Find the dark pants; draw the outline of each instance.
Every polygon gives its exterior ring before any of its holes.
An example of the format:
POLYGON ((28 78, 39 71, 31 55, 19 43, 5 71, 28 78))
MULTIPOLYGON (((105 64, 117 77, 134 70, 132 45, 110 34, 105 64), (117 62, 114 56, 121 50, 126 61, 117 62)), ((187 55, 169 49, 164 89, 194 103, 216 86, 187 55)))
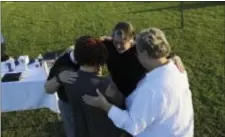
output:
POLYGON ((4 55, 5 53, 5 43, 1 43, 1 55, 4 55))
POLYGON ((65 133, 66 133, 66 137, 75 137, 75 121, 73 115, 71 106, 67 103, 64 102, 60 100, 59 99, 58 104, 60 111, 60 115, 63 121, 65 133))
POLYGON ((5 43, 2 43, 1 46, 1 61, 5 61, 9 59, 9 57, 5 52, 6 46, 5 48, 5 43))

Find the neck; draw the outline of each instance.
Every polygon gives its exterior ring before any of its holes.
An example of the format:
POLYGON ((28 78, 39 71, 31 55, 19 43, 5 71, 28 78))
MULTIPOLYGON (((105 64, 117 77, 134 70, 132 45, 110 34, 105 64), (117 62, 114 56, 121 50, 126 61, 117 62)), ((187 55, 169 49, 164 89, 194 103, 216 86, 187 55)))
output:
POLYGON ((80 70, 86 72, 90 72, 97 73, 97 75, 101 76, 102 75, 102 71, 101 67, 87 66, 80 66, 80 70))
POLYGON ((158 59, 152 59, 150 63, 149 62, 150 66, 149 64, 149 69, 148 70, 150 71, 156 68, 160 67, 169 63, 169 60, 166 58, 162 58, 158 59))
POLYGON ((87 72, 97 72, 99 70, 95 67, 91 66, 80 66, 80 70, 87 72))

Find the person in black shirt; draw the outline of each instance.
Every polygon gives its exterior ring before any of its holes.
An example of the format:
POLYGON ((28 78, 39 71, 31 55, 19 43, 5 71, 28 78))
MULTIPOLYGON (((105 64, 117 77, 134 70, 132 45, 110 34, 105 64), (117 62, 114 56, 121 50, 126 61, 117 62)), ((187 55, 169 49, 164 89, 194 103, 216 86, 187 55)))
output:
MULTIPOLYGON (((130 23, 126 22, 118 22, 120 23, 116 24, 113 30, 112 39, 108 38, 109 39, 104 39, 103 41, 107 49, 108 49, 109 55, 107 62, 107 66, 113 81, 116 85, 117 87, 123 94, 126 97, 135 89, 138 83, 145 75, 147 71, 146 70, 140 63, 137 56, 136 57, 137 52, 136 50, 134 41, 135 37, 135 32, 133 27, 130 23)), ((184 69, 183 64, 178 56, 176 56, 168 55, 168 58, 172 58, 177 65, 180 70, 184 69)))
POLYGON ((113 81, 121 92, 126 96, 127 96, 135 89, 137 84, 142 78, 145 75, 146 71, 139 62, 137 57, 136 54, 136 49, 134 43, 135 32, 133 27, 130 23, 126 22, 119 22, 114 28, 113 30, 112 39, 106 39, 105 38, 104 43, 108 50, 109 54, 109 56, 107 62, 107 66, 113 81))
MULTIPOLYGON (((49 75, 45 84, 45 88, 47 93, 52 94, 56 92, 56 90, 59 98, 59 102, 58 103, 60 111, 61 117, 64 123, 64 129, 67 137, 75 137, 75 124, 73 119, 73 115, 71 106, 68 102, 68 99, 66 94, 65 91, 64 83, 74 83, 72 82, 76 81, 77 75, 77 73, 71 71, 77 71, 79 68, 79 66, 74 58, 74 53, 73 49, 71 49, 66 52, 57 59, 50 71, 49 75)), ((81 43, 84 41, 88 38, 90 38, 90 36, 82 36, 77 42, 76 40, 76 45, 77 43, 81 43)))
MULTIPOLYGON (((77 72, 78 76, 77 80, 73 83, 65 83, 64 85, 66 94, 68 98, 69 103, 72 107, 76 125, 76 137, 120 137, 122 131, 115 127, 112 122, 103 111, 93 108, 85 104, 82 100, 82 96, 86 94, 91 95, 96 95, 96 89, 99 89, 101 93, 107 95, 107 91, 110 89, 112 82, 108 77, 104 77, 100 75, 101 68, 106 62, 108 54, 107 50, 104 45, 99 39, 95 38, 90 38, 89 40, 84 42, 85 43, 76 44, 76 47, 74 51, 76 60, 80 66, 79 70, 77 72)), ((112 96, 108 99, 120 106, 123 99, 119 92, 114 95, 116 96, 112 96)))

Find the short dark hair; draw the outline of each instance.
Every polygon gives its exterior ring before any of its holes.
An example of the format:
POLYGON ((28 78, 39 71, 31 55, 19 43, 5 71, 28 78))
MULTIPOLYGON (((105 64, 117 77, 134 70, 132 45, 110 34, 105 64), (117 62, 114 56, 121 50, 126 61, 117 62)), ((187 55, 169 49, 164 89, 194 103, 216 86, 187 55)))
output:
MULTIPOLYGON (((76 47, 76 45, 81 45, 87 42, 89 40, 87 39, 93 38, 94 38, 94 37, 87 35, 83 36, 82 36, 74 40, 76 41, 74 42, 76 47)), ((75 49, 75 48, 74 47, 74 49, 75 49)))
POLYGON ((138 49, 142 52, 143 51, 147 51, 149 57, 151 57, 157 59, 162 57, 166 57, 169 56, 170 52, 171 52, 171 48, 167 40, 163 31, 157 28, 151 28, 141 31, 137 36, 136 41, 136 45, 138 49))
POLYGON ((88 36, 82 36, 76 40, 75 48, 74 53, 75 51, 75 57, 79 65, 97 66, 100 66, 105 64, 107 60, 108 56, 108 52, 104 44, 100 39, 88 36))
POLYGON ((131 23, 127 22, 120 22, 116 24, 113 30, 113 36, 117 35, 121 37, 125 40, 133 39, 135 35, 135 31, 131 23))

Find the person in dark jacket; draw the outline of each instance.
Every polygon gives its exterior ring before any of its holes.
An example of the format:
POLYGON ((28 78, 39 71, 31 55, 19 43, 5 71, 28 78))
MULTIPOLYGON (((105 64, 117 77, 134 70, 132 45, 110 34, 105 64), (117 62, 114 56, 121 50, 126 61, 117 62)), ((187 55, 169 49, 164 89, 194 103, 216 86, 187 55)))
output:
MULTIPOLYGON (((145 68, 141 65, 136 55, 137 53, 134 40, 135 38, 135 31, 131 23, 127 22, 120 22, 115 25, 115 26, 112 33, 112 38, 105 38, 103 41, 107 49, 108 49, 109 55, 107 62, 107 67, 113 81, 117 87, 123 94, 125 97, 129 96, 132 91, 136 88, 138 82, 144 77, 147 72, 145 68)), ((184 68, 183 64, 178 56, 175 56, 173 53, 167 56, 170 58, 176 63, 178 68, 179 68, 182 72, 184 68)))
MULTIPOLYGON (((106 62, 108 56, 108 52, 103 43, 99 39, 91 38, 83 43, 75 45, 75 51, 74 49, 75 57, 77 62, 80 66, 79 70, 77 71, 78 77, 75 82, 70 84, 66 83, 64 85, 66 94, 68 98, 69 103, 71 106, 74 114, 76 137, 121 137, 122 131, 115 127, 111 121, 103 111, 93 108, 85 104, 82 100, 82 96, 86 94, 91 95, 96 95, 96 89, 100 89, 98 91, 107 96, 107 92, 109 91, 112 86, 112 81, 107 77, 103 77, 101 74, 101 68, 106 62)), ((123 102, 123 96, 118 92, 112 96, 108 97, 109 100, 121 106, 123 102)))
POLYGON ((130 23, 126 22, 118 22, 120 23, 116 24, 113 30, 112 39, 105 39, 104 42, 105 45, 108 50, 109 54, 109 57, 107 61, 107 67, 109 71, 113 81, 121 92, 122 92, 124 96, 128 96, 136 87, 136 85, 143 76, 145 75, 146 71, 141 65, 138 60, 136 56, 136 51, 134 42, 135 32, 133 27, 130 23))

